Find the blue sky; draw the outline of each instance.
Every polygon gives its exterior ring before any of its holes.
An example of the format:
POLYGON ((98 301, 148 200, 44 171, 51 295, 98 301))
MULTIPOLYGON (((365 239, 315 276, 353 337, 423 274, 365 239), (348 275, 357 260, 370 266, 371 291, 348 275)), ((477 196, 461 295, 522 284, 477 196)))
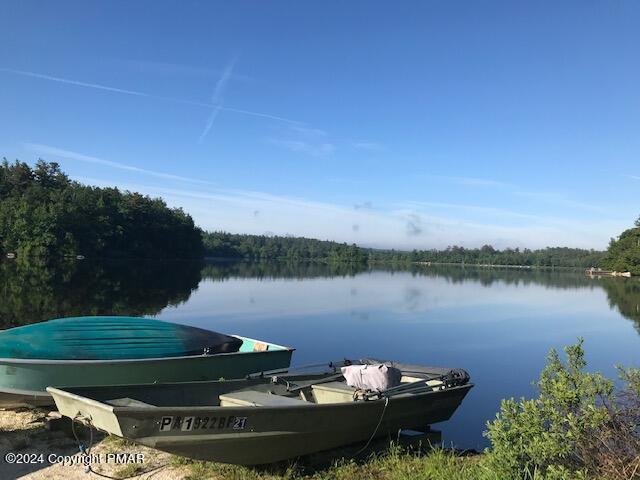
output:
POLYGON ((534 248, 555 245, 601 248, 640 215, 640 3, 632 1, 557 1, 283 2, 69 2, 2 1, 0 21, 0 155, 33 163, 38 157, 57 162, 75 179, 97 185, 112 185, 164 198, 169 205, 184 207, 203 228, 236 232, 304 235, 377 247, 416 248, 493 245, 534 248))

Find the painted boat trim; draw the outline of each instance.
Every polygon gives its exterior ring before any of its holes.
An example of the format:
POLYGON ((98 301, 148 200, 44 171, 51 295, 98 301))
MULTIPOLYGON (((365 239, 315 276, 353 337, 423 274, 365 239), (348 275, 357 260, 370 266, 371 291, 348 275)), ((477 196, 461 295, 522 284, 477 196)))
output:
POLYGON ((283 346, 265 341, 237 335, 230 335, 243 340, 264 343, 270 347, 274 347, 275 350, 244 352, 230 352, 207 355, 202 354, 185 356, 171 357, 162 357, 134 359, 88 360, 65 360, 33 359, 0 358, 0 363, 11 364, 28 364, 61 365, 70 364, 79 365, 86 364, 90 365, 95 364, 113 364, 168 361, 206 357, 220 357, 232 355, 239 355, 256 353, 267 354, 280 351, 286 351, 293 352, 296 348, 283 346))
POLYGON ((20 396, 31 397, 35 397, 43 399, 49 399, 50 395, 44 391, 34 390, 15 389, 13 388, 8 387, 4 388, 0 388, 0 395, 4 394, 20 396))
MULTIPOLYGON (((161 406, 141 407, 111 406, 103 402, 65 391, 63 387, 47 387, 47 392, 52 393, 78 401, 95 406, 99 406, 105 411, 108 407, 110 413, 117 414, 147 414, 151 413, 155 415, 178 413, 188 411, 200 412, 211 411, 227 412, 231 407, 211 406, 161 406)), ((294 405, 260 406, 239 406, 233 407, 233 411, 240 411, 249 413, 255 412, 258 407, 262 411, 269 413, 277 413, 285 411, 299 411, 308 409, 325 408, 333 408, 344 409, 353 408, 353 403, 337 403, 317 404, 309 402, 308 404, 294 405)), ((454 392, 460 390, 470 390, 476 385, 472 383, 447 388, 445 392, 454 392)), ((419 394, 426 397, 433 396, 441 396, 444 391, 430 391, 419 394)), ((380 399, 367 401, 370 404, 384 404, 386 400, 380 399)), ((172 382, 175 383, 206 383, 207 381, 201 382, 172 382)), ((156 385, 165 385, 163 384, 153 384, 156 385)))

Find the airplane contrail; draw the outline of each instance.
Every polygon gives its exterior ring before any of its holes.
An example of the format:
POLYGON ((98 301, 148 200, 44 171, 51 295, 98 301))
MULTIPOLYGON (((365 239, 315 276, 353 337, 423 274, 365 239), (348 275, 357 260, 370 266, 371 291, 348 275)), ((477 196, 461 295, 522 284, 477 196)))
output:
POLYGON ((83 82, 34 72, 18 70, 0 67, 0 72, 52 81, 64 84, 89 88, 127 95, 142 97, 208 108, 218 108, 221 110, 262 118, 266 118, 296 125, 303 125, 305 122, 298 121, 275 115, 219 105, 208 102, 195 101, 179 98, 155 95, 139 91, 118 88, 99 84, 83 82))
POLYGON ((236 57, 226 66, 220 78, 216 84, 211 99, 212 103, 216 105, 213 109, 208 119, 205 127, 198 140, 198 144, 202 142, 211 129, 222 107, 222 97, 227 83, 232 74, 237 58, 236 57))

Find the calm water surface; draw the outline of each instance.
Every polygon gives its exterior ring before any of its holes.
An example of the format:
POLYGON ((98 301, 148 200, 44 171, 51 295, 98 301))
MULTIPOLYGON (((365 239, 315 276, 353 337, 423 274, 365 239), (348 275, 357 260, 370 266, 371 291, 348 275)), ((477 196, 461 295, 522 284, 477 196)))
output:
POLYGON ((476 386, 449 423, 440 425, 445 443, 464 448, 482 448, 487 444, 482 435, 487 420, 493 418, 502 398, 534 394, 531 384, 542 368, 547 350, 574 342, 578 336, 584 337, 589 367, 615 376, 615 363, 640 366, 640 281, 633 279, 588 280, 581 272, 495 270, 454 267, 419 267, 408 270, 373 269, 355 270, 317 265, 251 264, 177 262, 93 263, 87 261, 55 266, 29 265, 13 262, 0 263, 0 318, 3 328, 68 315, 124 314, 156 316, 160 319, 268 340, 296 347, 293 364, 305 364, 334 359, 370 356, 420 364, 460 367, 469 371, 476 386))

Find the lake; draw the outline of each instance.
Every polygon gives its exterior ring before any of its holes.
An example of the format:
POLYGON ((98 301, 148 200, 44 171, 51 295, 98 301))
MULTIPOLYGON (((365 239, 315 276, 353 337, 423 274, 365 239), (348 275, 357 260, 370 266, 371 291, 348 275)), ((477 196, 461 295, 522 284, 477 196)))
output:
POLYGON ((327 360, 370 356, 412 363, 465 368, 476 385, 450 422, 440 425, 445 445, 478 449, 488 445, 482 435, 486 421, 494 417, 502 398, 534 395, 532 381, 537 378, 548 349, 574 343, 579 336, 584 337, 589 368, 614 377, 616 364, 640 366, 640 280, 619 278, 589 279, 581 272, 475 268, 432 266, 354 268, 314 264, 195 262, 71 262, 52 265, 5 261, 0 262, 0 325, 5 328, 63 316, 109 314, 154 316, 163 320, 264 339, 296 348, 293 364, 315 363, 327 360))

